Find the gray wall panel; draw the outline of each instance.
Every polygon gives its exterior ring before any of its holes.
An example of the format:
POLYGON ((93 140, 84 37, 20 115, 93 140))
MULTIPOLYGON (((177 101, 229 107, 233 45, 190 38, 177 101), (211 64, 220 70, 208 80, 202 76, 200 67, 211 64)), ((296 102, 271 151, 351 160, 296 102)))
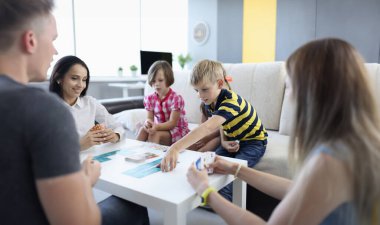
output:
POLYGON ((277 0, 277 11, 276 34, 276 55, 275 57, 276 61, 281 61, 286 60, 291 53, 302 44, 314 39, 315 38, 316 6, 316 0, 277 0))
POLYGON ((191 63, 190 62, 191 66, 197 62, 202 59, 208 59, 217 60, 217 0, 206 0, 208 1, 200 0, 189 0, 189 21, 188 49, 193 59, 191 63), (210 29, 210 32, 208 40, 205 44, 199 45, 194 41, 192 36, 194 27, 199 21, 203 21, 207 23, 210 29))
POLYGON ((219 61, 226 63, 238 63, 242 62, 242 36, 243 28, 242 30, 243 16, 243 0, 218 0, 218 30, 217 57, 219 61))
POLYGON ((380 0, 277 0, 277 7, 276 60, 284 60, 298 47, 306 42, 316 38, 333 37, 343 38, 353 44, 363 56, 367 62, 380 62, 380 0))
POLYGON ((317 12, 316 35, 317 38, 328 37, 336 37, 344 39, 348 41, 356 47, 363 56, 367 62, 379 62, 380 36, 380 0, 375 0, 317 0, 317 12))
POLYGON ((243 10, 243 0, 189 0, 189 28, 188 49, 193 59, 190 65, 191 67, 200 60, 204 59, 208 59, 231 63, 238 63, 242 61, 242 32, 243 10), (204 21, 209 25, 210 31, 210 35, 208 41, 203 45, 198 45, 193 39, 192 34, 194 26, 198 21, 204 21))

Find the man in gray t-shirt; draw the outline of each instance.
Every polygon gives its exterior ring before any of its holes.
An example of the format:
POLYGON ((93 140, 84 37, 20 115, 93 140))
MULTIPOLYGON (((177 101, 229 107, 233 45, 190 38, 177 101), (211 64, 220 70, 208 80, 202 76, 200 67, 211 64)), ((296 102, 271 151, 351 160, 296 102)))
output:
POLYGON ((100 174, 100 164, 89 158, 84 161, 82 169, 79 160, 79 145, 74 123, 70 113, 55 97, 43 91, 25 85, 30 81, 41 81, 46 79, 47 70, 53 57, 57 52, 52 43, 57 35, 55 20, 51 12, 53 5, 53 0, 1 0, 0 5, 0 116, 1 120, 0 133, 0 209, 1 224, 87 224, 100 224, 101 218, 99 209, 93 197, 91 188, 97 180, 100 174))
POLYGON ((36 180, 46 180, 58 176, 79 172, 80 168, 79 157, 79 145, 74 123, 71 115, 66 108, 55 97, 37 89, 28 87, 18 83, 6 76, 0 74, 0 118, 2 118, 0 133, 0 147, 1 151, 0 164, 0 197, 1 213, 7 224, 48 224, 43 208, 38 198, 38 193, 36 187, 36 180))

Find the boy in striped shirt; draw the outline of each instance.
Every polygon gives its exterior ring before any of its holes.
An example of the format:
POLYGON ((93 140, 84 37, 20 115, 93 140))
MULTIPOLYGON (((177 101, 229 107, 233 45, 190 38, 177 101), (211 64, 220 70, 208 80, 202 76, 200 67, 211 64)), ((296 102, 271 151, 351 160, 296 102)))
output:
MULTIPOLYGON (((212 132, 216 129, 220 129, 221 137, 221 146, 216 149, 216 154, 218 155, 247 160, 249 168, 257 164, 265 152, 268 135, 256 111, 251 104, 234 92, 223 88, 225 71, 221 64, 217 62, 209 60, 203 60, 196 64, 192 72, 191 79, 191 83, 197 92, 200 99, 205 105, 206 112, 212 117, 170 147, 167 154, 162 160, 161 167, 163 171, 170 171, 175 168, 178 156, 178 153, 181 149, 186 148, 203 137, 212 132)), ((227 199, 232 201, 232 183, 227 186, 219 192, 227 199)))

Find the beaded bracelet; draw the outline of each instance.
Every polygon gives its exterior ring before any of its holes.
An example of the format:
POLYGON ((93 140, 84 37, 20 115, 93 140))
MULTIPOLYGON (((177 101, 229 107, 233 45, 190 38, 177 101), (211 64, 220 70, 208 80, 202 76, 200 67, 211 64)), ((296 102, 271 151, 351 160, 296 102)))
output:
POLYGON ((237 178, 238 175, 242 166, 242 164, 239 164, 237 169, 234 175, 234 178, 237 178))

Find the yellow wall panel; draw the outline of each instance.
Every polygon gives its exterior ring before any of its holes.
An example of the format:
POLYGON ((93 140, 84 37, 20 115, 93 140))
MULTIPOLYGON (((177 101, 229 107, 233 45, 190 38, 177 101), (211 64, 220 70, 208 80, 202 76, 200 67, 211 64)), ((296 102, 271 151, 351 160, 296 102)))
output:
POLYGON ((275 60, 275 52, 276 30, 276 0, 244 0, 243 11, 243 57, 242 55, 243 62, 266 62, 275 60))

